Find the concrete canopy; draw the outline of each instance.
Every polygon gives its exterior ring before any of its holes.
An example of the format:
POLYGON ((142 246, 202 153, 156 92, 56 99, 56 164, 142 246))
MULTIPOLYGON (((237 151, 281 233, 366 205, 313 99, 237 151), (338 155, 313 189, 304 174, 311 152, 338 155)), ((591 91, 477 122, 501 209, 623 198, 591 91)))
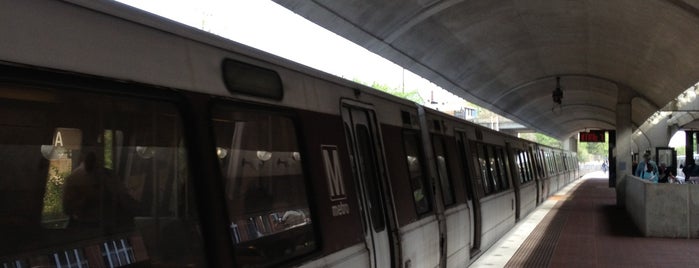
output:
POLYGON ((676 0, 592 0, 582 1, 538 0, 401 0, 273 0, 283 6, 427 79, 461 97, 556 138, 565 139, 583 129, 615 129, 617 102, 632 103, 632 126, 638 127, 652 114, 699 80, 699 2, 676 0), (563 102, 561 109, 553 109, 552 93, 556 85, 556 77, 561 77, 563 102), (617 91, 622 87, 632 92, 632 100, 617 100, 617 91))

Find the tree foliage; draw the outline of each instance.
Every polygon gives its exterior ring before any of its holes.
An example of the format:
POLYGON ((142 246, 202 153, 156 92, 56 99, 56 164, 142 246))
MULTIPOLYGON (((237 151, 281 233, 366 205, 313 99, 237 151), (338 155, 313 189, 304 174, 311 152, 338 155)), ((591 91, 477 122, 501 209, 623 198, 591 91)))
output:
POLYGON ((558 140, 549 136, 539 133, 524 133, 520 134, 521 138, 535 142, 541 144, 552 147, 561 148, 561 142, 558 140))
POLYGON ((608 132, 605 135, 605 143, 599 142, 578 142, 578 158, 583 162, 587 162, 589 161, 606 159, 608 156, 609 141, 608 132))
POLYGON ((424 100, 419 94, 418 89, 405 90, 376 82, 374 82, 371 84, 366 83, 355 78, 353 80, 354 82, 369 86, 373 88, 390 94, 399 97, 415 102, 419 104, 424 104, 424 100))
POLYGON ((686 155, 686 146, 678 146, 680 147, 675 147, 675 151, 676 150, 678 156, 682 155, 686 155))
POLYGON ((561 148, 561 142, 558 140, 549 136, 540 133, 536 133, 535 135, 536 139, 535 141, 538 143, 553 147, 561 148))
POLYGON ((66 216, 63 213, 63 206, 62 201, 63 187, 65 180, 70 174, 70 172, 60 172, 58 168, 51 164, 49 171, 43 203, 44 205, 42 213, 43 220, 52 220, 66 216))

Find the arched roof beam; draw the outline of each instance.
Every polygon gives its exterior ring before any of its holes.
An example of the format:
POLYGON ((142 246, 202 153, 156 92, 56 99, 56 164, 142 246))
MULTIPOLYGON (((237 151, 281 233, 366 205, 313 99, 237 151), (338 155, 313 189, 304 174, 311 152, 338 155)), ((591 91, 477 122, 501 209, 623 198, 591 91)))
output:
MULTIPOLYGON (((610 109, 606 107, 594 104, 570 104, 568 105, 561 106, 561 110, 566 109, 577 108, 581 107, 586 108, 590 108, 598 110, 602 110, 602 111, 611 113, 616 114, 616 110, 610 109)), ((537 119, 541 117, 547 115, 543 113, 539 113, 535 116, 531 117, 531 121, 537 121, 537 119)), ((530 104, 528 104, 524 106, 528 106, 530 104)))
MULTIPOLYGON (((614 123, 607 120, 596 118, 591 118, 587 117, 589 118, 575 118, 555 123, 562 125, 567 125, 573 123, 577 121, 594 121, 602 123, 607 125, 610 127, 615 127, 615 125, 614 123)), ((589 128, 599 128, 595 126, 596 127, 586 127, 589 128)))
POLYGON ((699 18, 699 9, 683 0, 666 0, 666 2, 667 2, 690 14, 695 17, 699 18))
POLYGON ((396 28, 388 34, 388 36, 383 40, 387 43, 392 43, 399 37, 413 27, 418 24, 434 15, 453 6, 465 0, 436 0, 425 8, 421 10, 412 16, 407 20, 400 24, 401 26, 396 28))
MULTIPOLYGON (((610 83, 619 88, 622 84, 614 80, 601 76, 594 75, 588 74, 581 74, 570 73, 566 74, 562 74, 550 75, 537 78, 520 84, 516 86, 504 91, 497 97, 491 103, 496 103, 508 95, 516 91, 534 84, 539 83, 553 79, 557 77, 576 77, 587 78, 591 79, 600 80, 610 83)), ((642 96, 642 94, 639 94, 635 89, 629 88, 633 91, 636 96, 642 96)))

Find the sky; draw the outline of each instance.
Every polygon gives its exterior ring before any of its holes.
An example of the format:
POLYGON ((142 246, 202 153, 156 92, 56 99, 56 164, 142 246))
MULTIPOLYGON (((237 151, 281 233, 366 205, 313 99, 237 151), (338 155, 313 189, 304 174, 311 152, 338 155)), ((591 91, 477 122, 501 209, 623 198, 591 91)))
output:
POLYGON ((681 147, 686 145, 685 132, 681 130, 679 131, 677 131, 671 138, 669 142, 669 147, 681 147))
POLYGON ((369 84, 375 82, 395 88, 417 89, 423 99, 427 102, 433 90, 435 98, 438 102, 447 102, 445 109, 455 110, 465 105, 464 101, 443 89, 403 68, 315 24, 269 0, 118 0, 118 1, 147 11, 221 36, 235 41, 350 80, 356 79, 369 84))

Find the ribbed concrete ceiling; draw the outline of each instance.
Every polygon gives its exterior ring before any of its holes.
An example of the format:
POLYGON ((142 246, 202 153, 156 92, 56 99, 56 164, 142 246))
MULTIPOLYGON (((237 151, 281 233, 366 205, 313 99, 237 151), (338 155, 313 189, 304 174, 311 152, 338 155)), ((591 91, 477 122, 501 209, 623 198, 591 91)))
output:
POLYGON ((428 79, 459 96, 547 134, 562 139, 586 128, 614 129, 616 124, 617 92, 631 90, 633 127, 641 125, 649 116, 699 80, 699 1, 665 0, 590 0, 586 1, 554 0, 334 0, 273 0, 283 6, 332 31, 428 79), (554 110, 551 96, 557 75, 561 77, 564 95, 562 108, 554 110))

